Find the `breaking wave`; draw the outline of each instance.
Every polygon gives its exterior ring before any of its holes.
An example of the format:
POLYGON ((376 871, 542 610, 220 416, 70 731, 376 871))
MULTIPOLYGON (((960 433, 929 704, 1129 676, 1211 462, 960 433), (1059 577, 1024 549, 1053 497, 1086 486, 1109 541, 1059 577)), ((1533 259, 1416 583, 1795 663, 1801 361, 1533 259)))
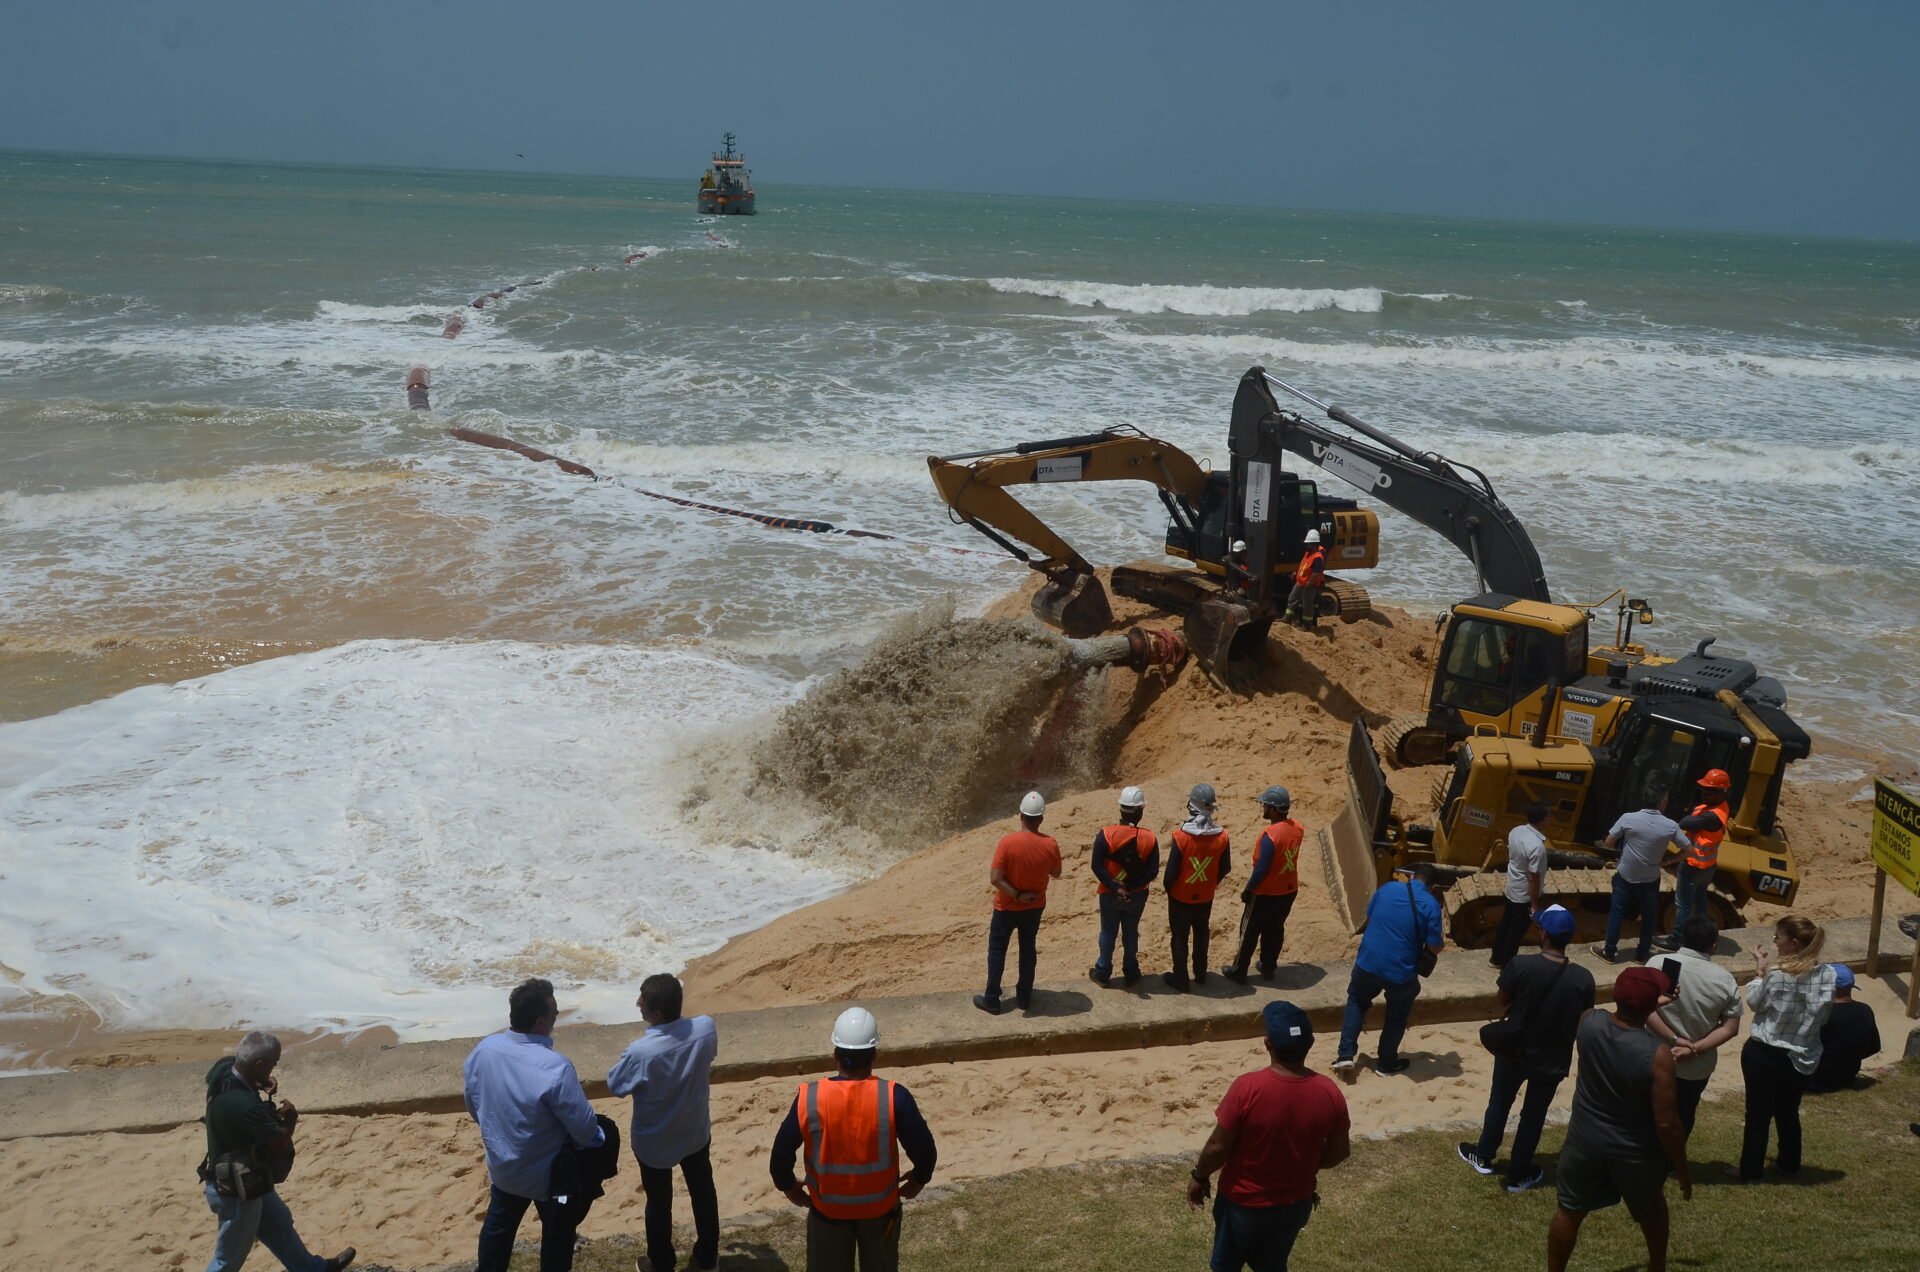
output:
POLYGON ((1199 316, 1245 316, 1261 312, 1302 313, 1323 310, 1338 310, 1356 313, 1379 313, 1383 307, 1383 292, 1376 288, 1320 289, 1100 283, 1075 280, 1046 280, 1015 278, 991 278, 985 281, 997 292, 1048 297, 1076 305, 1143 315, 1170 312, 1199 316))

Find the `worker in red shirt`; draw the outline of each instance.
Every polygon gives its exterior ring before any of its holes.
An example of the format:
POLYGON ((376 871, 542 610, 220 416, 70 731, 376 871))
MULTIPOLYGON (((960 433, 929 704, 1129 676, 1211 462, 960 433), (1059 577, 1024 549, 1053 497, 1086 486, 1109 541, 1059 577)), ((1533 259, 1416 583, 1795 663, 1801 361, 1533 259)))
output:
POLYGON ((1023 797, 1019 806, 1021 829, 1000 838, 991 860, 992 915, 989 930, 986 991, 972 999, 975 1007, 994 1015, 1002 1010, 1002 979, 1009 940, 1017 933, 1019 940, 1019 960, 1015 999, 1022 1010, 1030 1007, 1037 959, 1037 933, 1050 880, 1062 874, 1062 861, 1057 840, 1039 831, 1047 808, 1041 793, 1032 790, 1023 797))
POLYGON ((1173 832, 1164 884, 1167 893, 1173 958, 1173 969, 1162 976, 1165 983, 1184 993, 1192 983, 1205 984, 1212 902, 1219 883, 1231 870, 1229 835, 1214 820, 1216 793, 1210 784, 1200 783, 1191 788, 1188 803, 1189 819, 1173 832), (1189 946, 1191 950, 1192 977, 1189 982, 1189 946))
POLYGON ((1350 1153, 1348 1108, 1336 1082, 1305 1067, 1314 1036, 1308 1014, 1288 1001, 1268 1002, 1262 1013, 1269 1067, 1237 1077, 1216 1110, 1216 1125, 1199 1156, 1188 1185, 1188 1201, 1196 1210, 1208 1200, 1211 1175, 1220 1172, 1220 1190, 1214 1205, 1215 1233, 1211 1261, 1212 1272, 1238 1272, 1247 1266, 1258 1272, 1285 1272, 1292 1247, 1317 1202, 1317 1173, 1345 1161, 1350 1153))
POLYGON ((1307 532, 1301 557, 1296 567, 1293 586, 1288 597, 1285 613, 1286 622, 1311 630, 1317 626, 1319 596, 1325 581, 1325 551, 1321 544, 1321 537, 1317 529, 1307 532))
POLYGON ((1131 988, 1141 977, 1138 959, 1138 929, 1151 883, 1159 871, 1159 849, 1155 833, 1140 826, 1145 806, 1145 793, 1139 786, 1127 786, 1119 796, 1119 822, 1102 828, 1094 837, 1090 865, 1096 878, 1100 921, 1097 959, 1089 971, 1090 979, 1103 987, 1110 985, 1116 936, 1123 947, 1123 984, 1131 988))
POLYGON ((1263 979, 1273 980, 1284 941, 1285 926, 1299 888, 1298 860, 1305 833, 1302 825, 1290 817, 1290 794, 1284 786, 1272 785, 1260 795, 1260 803, 1268 824, 1257 841, 1251 875, 1241 894, 1243 909, 1237 958, 1222 974, 1238 983, 1244 983, 1257 945, 1259 954, 1258 970, 1263 979))

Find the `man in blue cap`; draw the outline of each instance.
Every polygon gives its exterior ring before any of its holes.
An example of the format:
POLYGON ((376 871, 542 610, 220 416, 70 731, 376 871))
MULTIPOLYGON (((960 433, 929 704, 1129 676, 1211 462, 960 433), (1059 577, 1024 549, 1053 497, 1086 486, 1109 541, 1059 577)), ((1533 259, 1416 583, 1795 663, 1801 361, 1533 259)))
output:
POLYGON ((1844 964, 1833 964, 1836 978, 1834 999, 1828 1020, 1821 1031, 1822 1052, 1818 1067, 1807 1083, 1813 1092, 1831 1092, 1850 1086, 1859 1073, 1864 1061, 1881 1050, 1881 1041, 1871 1006, 1853 1000, 1854 972, 1844 964))
POLYGON ((1305 1067, 1314 1036, 1308 1014, 1288 1001, 1268 1002, 1262 1013, 1269 1067, 1237 1077, 1216 1110, 1216 1124, 1191 1174, 1187 1200, 1196 1209, 1207 1202, 1212 1174, 1220 1172, 1220 1189, 1214 1205, 1215 1235, 1210 1266, 1214 1272, 1285 1272, 1292 1247, 1317 1202, 1317 1172, 1338 1165, 1350 1155, 1349 1116, 1343 1094, 1332 1080, 1305 1067))
POLYGON ((1532 1161, 1555 1092, 1570 1072, 1575 1036, 1581 1018, 1595 1003, 1595 983, 1590 971, 1571 963, 1565 951, 1576 929, 1575 915, 1560 905, 1551 905, 1536 915, 1535 922, 1541 934, 1541 952, 1516 956, 1503 967, 1498 982, 1499 997, 1509 1019, 1522 1021, 1520 1044, 1509 1053, 1495 1056, 1489 1101, 1479 1142, 1460 1142, 1457 1155, 1478 1174, 1491 1176, 1513 1102, 1524 1084, 1526 1091, 1505 1179, 1509 1193, 1524 1193, 1544 1180, 1544 1169, 1532 1161))

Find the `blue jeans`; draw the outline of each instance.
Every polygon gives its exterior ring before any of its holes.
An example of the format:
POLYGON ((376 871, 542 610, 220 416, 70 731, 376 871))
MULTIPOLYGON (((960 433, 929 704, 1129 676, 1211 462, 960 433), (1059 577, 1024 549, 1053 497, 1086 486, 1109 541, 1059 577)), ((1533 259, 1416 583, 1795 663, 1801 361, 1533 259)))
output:
POLYGON ((569 1272, 573 1264, 575 1233, 588 1208, 576 1202, 565 1205, 552 1201, 536 1201, 505 1192, 495 1186, 490 1188, 490 1201, 479 1236, 477 1272, 507 1272, 517 1231, 529 1204, 535 1208, 541 1220, 540 1272, 569 1272))
POLYGON ((204 1188, 207 1203, 219 1221, 214 1254, 206 1272, 239 1272, 257 1241, 268 1249, 289 1272, 323 1272, 327 1259, 309 1252, 296 1232, 288 1207, 273 1191, 245 1202, 222 1196, 208 1183, 204 1188))
POLYGON ((1044 907, 1025 910, 994 910, 991 917, 988 941, 986 999, 997 1004, 1002 997, 1002 981, 1010 938, 1018 933, 1019 946, 1016 999, 1024 1007, 1030 1002, 1037 962, 1037 933, 1044 907))
POLYGON ((1240 1272, 1244 1267, 1256 1272, 1286 1272, 1292 1248, 1310 1218, 1314 1205, 1313 1198, 1282 1206, 1254 1207, 1238 1204, 1220 1196, 1214 1203, 1215 1235, 1210 1264, 1211 1272, 1240 1272))
POLYGON ((1708 889, 1718 870, 1714 867, 1696 868, 1683 863, 1678 870, 1676 880, 1676 910, 1674 931, 1677 935, 1683 926, 1696 909, 1706 912, 1708 889))
POLYGON ((1652 940, 1656 931, 1660 889, 1658 877, 1646 883, 1631 883, 1623 880, 1616 871, 1613 877, 1611 901, 1603 949, 1608 953, 1616 952, 1624 922, 1630 912, 1639 912, 1640 928, 1636 960, 1643 963, 1651 957, 1652 940))
POLYGON ((1355 966, 1350 979, 1343 1023, 1336 1059, 1351 1059, 1355 1056, 1366 1013, 1378 995, 1385 994, 1385 1017, 1382 1028, 1378 1056, 1383 1063, 1397 1060, 1399 1047, 1407 1028, 1413 1004, 1419 993, 1419 981, 1417 976, 1402 984, 1392 984, 1355 966))
POLYGON ((1099 919, 1098 956, 1093 970, 1103 977, 1111 975, 1116 935, 1122 944, 1124 976, 1137 979, 1141 974, 1138 959, 1138 929, 1147 898, 1146 889, 1124 895, 1109 893, 1099 895, 1099 919))

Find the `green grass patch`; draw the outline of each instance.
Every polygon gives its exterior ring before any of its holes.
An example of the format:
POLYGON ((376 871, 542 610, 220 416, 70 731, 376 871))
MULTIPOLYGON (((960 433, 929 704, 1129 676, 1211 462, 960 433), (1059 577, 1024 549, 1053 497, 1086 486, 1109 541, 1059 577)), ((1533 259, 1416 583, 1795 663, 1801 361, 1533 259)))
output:
MULTIPOLYGON (((1695 1175, 1694 1200, 1684 1204, 1669 1185, 1674 1218, 1670 1266, 1690 1272, 1810 1272, 1821 1268, 1908 1272, 1920 1267, 1920 1232, 1911 1209, 1920 1195, 1920 1140, 1907 1127, 1920 1113, 1920 1064, 1908 1063, 1863 1089, 1807 1098, 1803 1107, 1805 1166, 1801 1180, 1741 1187, 1722 1173, 1738 1156, 1741 1110, 1738 1099, 1705 1104, 1690 1149, 1695 1175)), ((1212 1232, 1211 1215, 1188 1210, 1183 1185, 1192 1160, 1162 1161, 1036 1170, 968 1184, 908 1204, 904 1224, 902 1266, 927 1272, 991 1268, 1100 1272, 1206 1267, 1212 1232)), ((1496 1176, 1481 1178, 1457 1160, 1453 1145, 1468 1133, 1431 1131, 1357 1142, 1350 1161, 1320 1176, 1322 1203, 1294 1251, 1295 1268, 1416 1268, 1423 1272, 1544 1267, 1546 1227, 1555 1207, 1551 1177, 1564 1128, 1548 1127, 1539 1158, 1550 1173, 1547 1186, 1511 1197, 1496 1176)), ((721 1268, 763 1272, 805 1268, 803 1217, 796 1211, 763 1225, 729 1227, 723 1234, 721 1268)), ((1614 1272, 1644 1266, 1644 1243, 1623 1206, 1589 1217, 1572 1266, 1614 1272)), ((582 1272, 630 1272, 642 1244, 637 1234, 584 1245, 575 1266, 582 1272)), ((512 1267, 532 1272, 538 1259, 523 1252, 512 1267)), ((679 1238, 684 1261, 691 1232, 679 1238)))

